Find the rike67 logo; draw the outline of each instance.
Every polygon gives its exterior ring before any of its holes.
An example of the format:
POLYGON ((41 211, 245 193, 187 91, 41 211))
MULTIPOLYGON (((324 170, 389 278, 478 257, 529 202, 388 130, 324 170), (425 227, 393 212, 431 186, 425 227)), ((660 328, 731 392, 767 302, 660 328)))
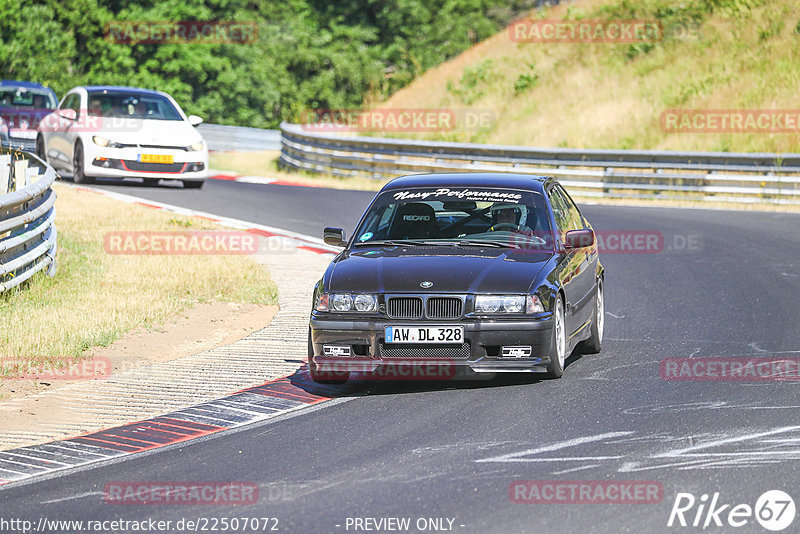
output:
POLYGON ((704 494, 697 498, 691 493, 678 492, 666 526, 700 527, 704 530, 713 526, 724 527, 726 531, 733 527, 741 527, 756 522, 769 531, 782 531, 793 523, 796 513, 795 504, 791 496, 780 490, 771 490, 762 494, 756 501, 754 506, 744 503, 734 505, 721 502, 719 492, 715 492, 709 499, 709 494, 704 494))

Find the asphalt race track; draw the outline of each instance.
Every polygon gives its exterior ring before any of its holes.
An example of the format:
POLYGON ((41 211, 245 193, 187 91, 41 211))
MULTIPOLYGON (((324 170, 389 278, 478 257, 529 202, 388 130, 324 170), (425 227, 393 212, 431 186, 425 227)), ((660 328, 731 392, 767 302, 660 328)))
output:
MULTIPOLYGON (((660 361, 666 358, 743 357, 800 357, 800 215, 771 213, 585 205, 583 210, 598 232, 661 232, 661 249, 634 253, 600 253, 606 269, 606 333, 602 353, 570 358, 563 379, 546 381, 537 376, 501 376, 489 381, 385 382, 287 418, 214 435, 197 441, 0 489, 0 508, 26 519, 172 519, 208 517, 276 517, 280 533, 355 533, 353 518, 411 518, 411 532, 423 532, 414 526, 418 518, 444 518, 443 527, 462 533, 625 532, 701 531, 701 527, 666 526, 678 493, 718 495, 718 503, 732 505, 718 517, 726 522, 728 510, 741 503, 754 507, 760 494, 777 488, 800 500, 800 381, 667 381, 660 376, 660 361), (261 497, 256 504, 239 506, 122 506, 103 503, 103 487, 111 481, 245 481, 258 483, 261 497), (654 504, 536 504, 511 502, 509 485, 517 481, 650 480, 663 485, 663 500, 654 504)), ((97 187, 318 236, 323 226, 343 226, 350 232, 374 193, 211 181, 200 191, 125 185, 101 185, 97 187)), ((743 528, 708 526, 710 532, 767 532, 751 517, 743 528)), ((698 505, 685 514, 688 522, 694 521, 698 505)), ((785 531, 797 531, 800 519, 785 531)))

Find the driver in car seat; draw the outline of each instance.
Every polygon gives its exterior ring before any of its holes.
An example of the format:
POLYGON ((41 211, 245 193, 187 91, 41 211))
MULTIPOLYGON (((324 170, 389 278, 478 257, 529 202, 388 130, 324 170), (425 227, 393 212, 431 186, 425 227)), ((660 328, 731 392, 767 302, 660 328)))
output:
POLYGON ((494 204, 490 209, 493 224, 489 231, 498 231, 507 230, 514 231, 528 235, 533 235, 533 231, 526 225, 528 212, 527 207, 523 205, 511 204, 494 204), (515 228, 509 228, 509 224, 515 228))

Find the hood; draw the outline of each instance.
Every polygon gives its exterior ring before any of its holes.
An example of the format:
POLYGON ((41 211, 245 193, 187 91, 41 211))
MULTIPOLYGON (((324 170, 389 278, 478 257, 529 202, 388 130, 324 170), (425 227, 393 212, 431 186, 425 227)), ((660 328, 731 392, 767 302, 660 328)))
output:
POLYGON ((178 146, 190 145, 203 139, 201 134, 186 121, 179 121, 108 118, 102 118, 98 128, 94 132, 114 142, 129 144, 136 144, 178 146))
POLYGON ((52 110, 46 109, 21 108, 9 107, 0 107, 0 116, 7 124, 9 128, 16 130, 36 130, 42 118, 53 112, 52 110))
POLYGON ((327 289, 332 292, 341 291, 379 293, 427 292, 444 293, 527 293, 541 269, 552 256, 552 252, 518 251, 514 249, 468 249, 449 247, 404 247, 386 248, 360 247, 352 251, 346 251, 334 260, 329 270, 327 289), (433 282, 432 287, 423 290, 419 284, 424 281, 433 282))
MULTIPOLYGON (((135 145, 187 146, 202 140, 202 135, 185 120, 178 121, 87 116, 83 115, 72 127, 72 131, 84 134, 88 136, 99 135, 108 139, 113 142, 135 145)), ((60 118, 54 111, 39 123, 39 131, 57 131, 63 124, 64 119, 60 118)))

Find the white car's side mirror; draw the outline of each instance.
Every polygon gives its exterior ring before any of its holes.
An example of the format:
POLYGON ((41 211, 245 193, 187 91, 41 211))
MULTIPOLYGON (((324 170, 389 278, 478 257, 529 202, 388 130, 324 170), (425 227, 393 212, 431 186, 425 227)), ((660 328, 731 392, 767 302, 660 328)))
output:
POLYGON ((58 110, 58 115, 63 118, 71 121, 75 121, 77 117, 77 115, 76 111, 72 109, 66 108, 67 109, 62 109, 58 110))
POLYGON ((199 125, 204 122, 204 119, 196 115, 189 115, 188 118, 189 123, 194 127, 198 126, 199 125))

